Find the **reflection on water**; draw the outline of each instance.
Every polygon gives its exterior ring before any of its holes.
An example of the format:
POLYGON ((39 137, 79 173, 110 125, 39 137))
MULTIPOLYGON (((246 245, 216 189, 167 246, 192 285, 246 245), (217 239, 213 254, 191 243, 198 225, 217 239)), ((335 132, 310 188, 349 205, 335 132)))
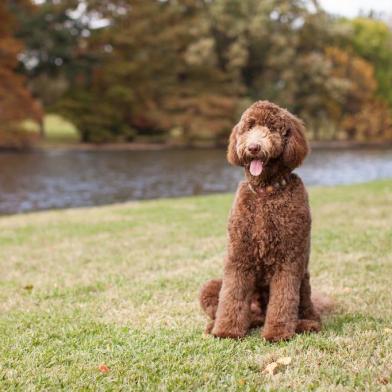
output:
MULTIPOLYGON (((167 150, 163 151, 102 151, 98 152, 74 151, 56 151, 20 154, 0 154, 0 213, 10 213, 34 210, 108 204, 136 199, 145 199, 233 191, 242 176, 242 170, 228 165, 223 150, 167 150)), ((298 171, 307 185, 329 185, 362 182, 382 178, 392 177, 392 150, 372 150, 315 150, 298 171)))

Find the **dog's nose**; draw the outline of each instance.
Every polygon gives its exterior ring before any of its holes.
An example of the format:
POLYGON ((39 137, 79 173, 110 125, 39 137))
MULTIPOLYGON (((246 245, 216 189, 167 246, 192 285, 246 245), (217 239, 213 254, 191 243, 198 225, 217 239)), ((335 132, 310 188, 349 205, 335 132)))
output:
POLYGON ((257 153, 260 151, 261 147, 259 144, 253 143, 251 144, 247 147, 248 151, 252 154, 256 154, 257 153))

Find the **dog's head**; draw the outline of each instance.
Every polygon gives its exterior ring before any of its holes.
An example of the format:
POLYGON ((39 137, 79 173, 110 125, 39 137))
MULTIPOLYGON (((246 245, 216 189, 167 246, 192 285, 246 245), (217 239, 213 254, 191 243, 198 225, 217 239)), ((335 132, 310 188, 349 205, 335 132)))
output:
POLYGON ((305 137, 303 122, 287 111, 274 104, 267 101, 257 101, 244 112, 239 122, 233 129, 230 138, 227 156, 228 161, 234 165, 243 166, 251 176, 262 180, 276 174, 280 171, 286 172, 290 172, 301 164, 306 156, 309 150, 308 144, 305 137))

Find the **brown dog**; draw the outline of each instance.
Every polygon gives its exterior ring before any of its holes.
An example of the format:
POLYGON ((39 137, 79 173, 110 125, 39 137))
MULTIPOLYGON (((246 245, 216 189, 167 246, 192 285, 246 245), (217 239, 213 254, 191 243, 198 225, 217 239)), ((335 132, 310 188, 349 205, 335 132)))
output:
POLYGON ((206 331, 217 337, 239 338, 244 336, 250 328, 264 324, 263 337, 269 341, 277 341, 291 338, 297 332, 311 331, 318 332, 321 328, 320 317, 311 299, 308 267, 310 248, 311 219, 307 193, 301 179, 291 172, 302 163, 309 150, 305 136, 303 123, 289 112, 268 101, 258 101, 245 111, 231 133, 227 156, 229 163, 244 167, 246 179, 239 185, 229 219, 227 256, 225 262, 223 279, 209 281, 201 289, 200 304, 211 320, 206 331))

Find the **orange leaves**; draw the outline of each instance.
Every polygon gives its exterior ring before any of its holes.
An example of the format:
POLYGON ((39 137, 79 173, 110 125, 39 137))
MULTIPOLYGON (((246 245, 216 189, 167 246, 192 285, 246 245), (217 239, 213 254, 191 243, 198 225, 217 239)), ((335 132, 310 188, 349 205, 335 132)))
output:
POLYGON ((20 122, 27 119, 31 119, 39 122, 42 118, 42 110, 35 101, 27 88, 24 78, 15 71, 18 61, 17 56, 22 50, 22 46, 20 42, 13 37, 13 25, 11 16, 5 4, 0 4, 0 24, 2 28, 0 31, 0 120, 1 127, 0 134, 0 147, 13 148, 21 148, 30 141, 29 137, 22 133, 13 131, 20 131, 20 122))
POLYGON ((110 370, 110 368, 105 364, 103 363, 99 365, 98 368, 101 373, 105 374, 109 372, 110 370))

